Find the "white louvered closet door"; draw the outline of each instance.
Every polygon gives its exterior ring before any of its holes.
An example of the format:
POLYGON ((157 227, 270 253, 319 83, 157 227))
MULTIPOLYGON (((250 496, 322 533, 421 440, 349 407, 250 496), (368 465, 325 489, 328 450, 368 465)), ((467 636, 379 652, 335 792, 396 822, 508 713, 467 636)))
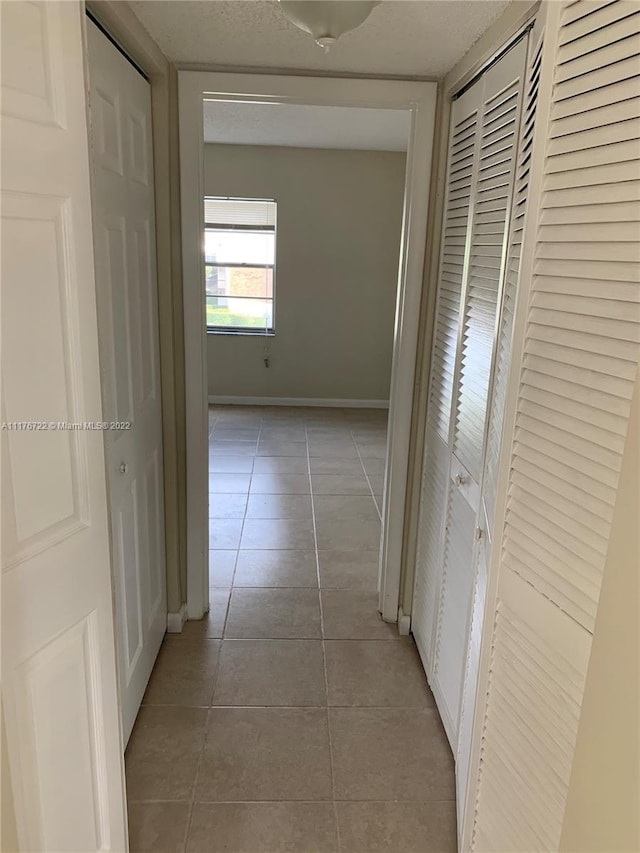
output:
POLYGON ((473 563, 474 586, 460 715, 456 761, 457 783, 457 812, 460 828, 465 809, 469 777, 471 745, 487 591, 488 571, 494 534, 498 466, 503 434, 505 406, 511 357, 525 215, 527 206, 533 138, 538 98, 542 47, 543 23, 538 19, 530 34, 527 48, 528 54, 513 198, 504 277, 489 403, 488 425, 481 487, 480 510, 477 521, 478 526, 473 563))
POLYGON ((457 362, 454 377, 452 409, 449 438, 450 446, 448 491, 444 515, 442 569, 437 602, 432 686, 454 753, 457 748, 459 718, 474 582, 474 541, 479 528, 480 486, 484 455, 488 398, 498 317, 506 264, 507 240, 511 211, 527 45, 527 38, 523 38, 485 73, 481 81, 482 91, 477 129, 475 179, 472 187, 470 225, 466 258, 457 362))
POLYGON ((472 752, 473 783, 465 818, 463 849, 525 851, 558 849, 600 591, 640 348, 640 8, 624 0, 604 2, 545 3, 546 26, 532 158, 530 209, 523 241, 522 282, 529 290, 525 307, 517 396, 507 402, 516 418, 512 441, 503 451, 504 512, 496 525, 490 572, 497 572, 497 589, 486 616, 472 752))
POLYGON ((437 596, 442 568, 442 532, 450 464, 450 421, 460 322, 465 262, 468 240, 473 176, 476 159, 477 121, 483 82, 479 81, 452 104, 451 130, 441 262, 432 354, 420 517, 421 525, 418 546, 412 629, 427 675, 431 674, 434 653, 433 638, 437 596))

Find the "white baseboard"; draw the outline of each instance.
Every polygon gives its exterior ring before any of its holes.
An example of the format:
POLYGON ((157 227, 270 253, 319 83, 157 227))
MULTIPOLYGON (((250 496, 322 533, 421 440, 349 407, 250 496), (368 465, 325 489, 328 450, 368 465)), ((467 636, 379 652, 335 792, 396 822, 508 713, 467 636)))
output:
POLYGON ((271 397, 255 397, 208 395, 208 404, 233 405, 279 406, 345 408, 368 408, 385 409, 389 407, 389 400, 339 399, 317 398, 271 397))
POLYGON ((187 619, 187 609, 186 604, 183 604, 178 612, 169 612, 167 615, 167 633, 181 633, 184 625, 187 619))
POLYGON ((404 612, 401 606, 398 611, 398 631, 401 636, 408 636, 410 633, 411 624, 411 620, 410 615, 404 613, 404 612))

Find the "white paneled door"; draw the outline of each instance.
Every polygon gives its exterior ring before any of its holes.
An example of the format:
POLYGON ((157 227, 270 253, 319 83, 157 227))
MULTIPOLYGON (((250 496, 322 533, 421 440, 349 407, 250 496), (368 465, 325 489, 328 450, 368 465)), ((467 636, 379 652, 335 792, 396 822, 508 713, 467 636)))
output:
POLYGON ((121 851, 126 849, 126 821, 123 779, 123 754, 117 693, 103 437, 92 242, 90 189, 81 8, 78 2, 13 2, 0 4, 2 32, 2 442, 2 687, 11 780, 21 849, 43 851, 121 851))
POLYGON ((149 83, 92 21, 87 21, 94 208, 94 233, 104 417, 120 427, 107 432, 105 438, 115 587, 120 688, 124 736, 128 740, 166 628, 166 591, 161 409, 152 150, 151 95, 149 83))

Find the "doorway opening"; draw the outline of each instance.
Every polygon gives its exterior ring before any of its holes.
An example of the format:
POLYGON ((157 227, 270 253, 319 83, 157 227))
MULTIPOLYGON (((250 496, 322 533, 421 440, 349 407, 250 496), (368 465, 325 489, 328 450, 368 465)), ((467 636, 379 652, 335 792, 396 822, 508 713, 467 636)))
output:
POLYGON ((379 557, 394 324, 410 114, 405 110, 203 101, 204 154, 203 158, 207 393, 210 407, 209 464, 209 578, 213 633, 218 630, 225 589, 230 592, 227 635, 256 631, 255 625, 235 626, 238 613, 250 605, 258 614, 276 606, 289 613, 296 599, 308 599, 310 626, 265 626, 264 631, 314 637, 320 615, 317 586, 368 591, 359 606, 377 620, 379 557), (317 577, 319 558, 340 560, 352 578, 317 577), (361 563, 349 559, 357 551, 361 563))
MULTIPOLYGON (((200 72, 179 72, 183 257, 184 293, 187 432, 187 491, 190 510, 187 534, 188 567, 187 604, 189 618, 200 618, 207 611, 209 594, 207 497, 208 493, 208 469, 204 462, 208 453, 209 426, 207 412, 210 392, 207 382, 207 359, 229 363, 228 350, 239 345, 233 336, 220 334, 212 345, 207 338, 202 285, 205 278, 205 258, 201 250, 205 225, 204 202, 205 195, 270 198, 276 195, 272 190, 206 188, 209 157, 204 128, 235 128, 241 109, 270 110, 307 110, 310 122, 314 109, 360 113, 360 124, 366 114, 402 113, 408 117, 408 142, 404 171, 399 262, 393 277, 396 282, 390 385, 389 390, 388 455, 381 496, 382 531, 378 581, 378 608, 386 621, 397 622, 413 383, 421 294, 436 88, 434 84, 282 77, 267 78, 200 72), (221 119, 208 121, 207 115, 216 111, 221 119)), ((245 402, 301 403, 300 397, 332 401, 351 401, 358 395, 346 393, 337 398, 323 389, 322 393, 248 394, 244 390, 245 402)), ((262 375, 271 377, 272 347, 280 345, 266 334, 245 347, 264 371, 262 375)), ((311 334, 321 339, 327 328, 320 315, 311 334)), ((212 394, 216 403, 237 402, 229 392, 212 394)), ((307 230, 310 242, 315 238, 312 223, 307 230)), ((228 145, 228 139, 217 139, 213 144, 228 145)), ((368 399, 381 406, 380 396, 368 399)), ((279 222, 282 228, 282 207, 280 201, 279 222)), ((280 314, 276 295, 275 315, 280 314)), ((301 360, 294 355, 287 364, 301 360)))

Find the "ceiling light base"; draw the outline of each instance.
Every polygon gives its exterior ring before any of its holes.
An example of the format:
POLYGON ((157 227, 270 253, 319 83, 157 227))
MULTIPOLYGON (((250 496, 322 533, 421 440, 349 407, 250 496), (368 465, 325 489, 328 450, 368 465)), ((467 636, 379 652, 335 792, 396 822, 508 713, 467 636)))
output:
POLYGON ((284 15, 298 28, 312 35, 318 45, 327 53, 340 36, 358 27, 367 19, 371 12, 381 1, 373 2, 366 0, 278 0, 284 15))

